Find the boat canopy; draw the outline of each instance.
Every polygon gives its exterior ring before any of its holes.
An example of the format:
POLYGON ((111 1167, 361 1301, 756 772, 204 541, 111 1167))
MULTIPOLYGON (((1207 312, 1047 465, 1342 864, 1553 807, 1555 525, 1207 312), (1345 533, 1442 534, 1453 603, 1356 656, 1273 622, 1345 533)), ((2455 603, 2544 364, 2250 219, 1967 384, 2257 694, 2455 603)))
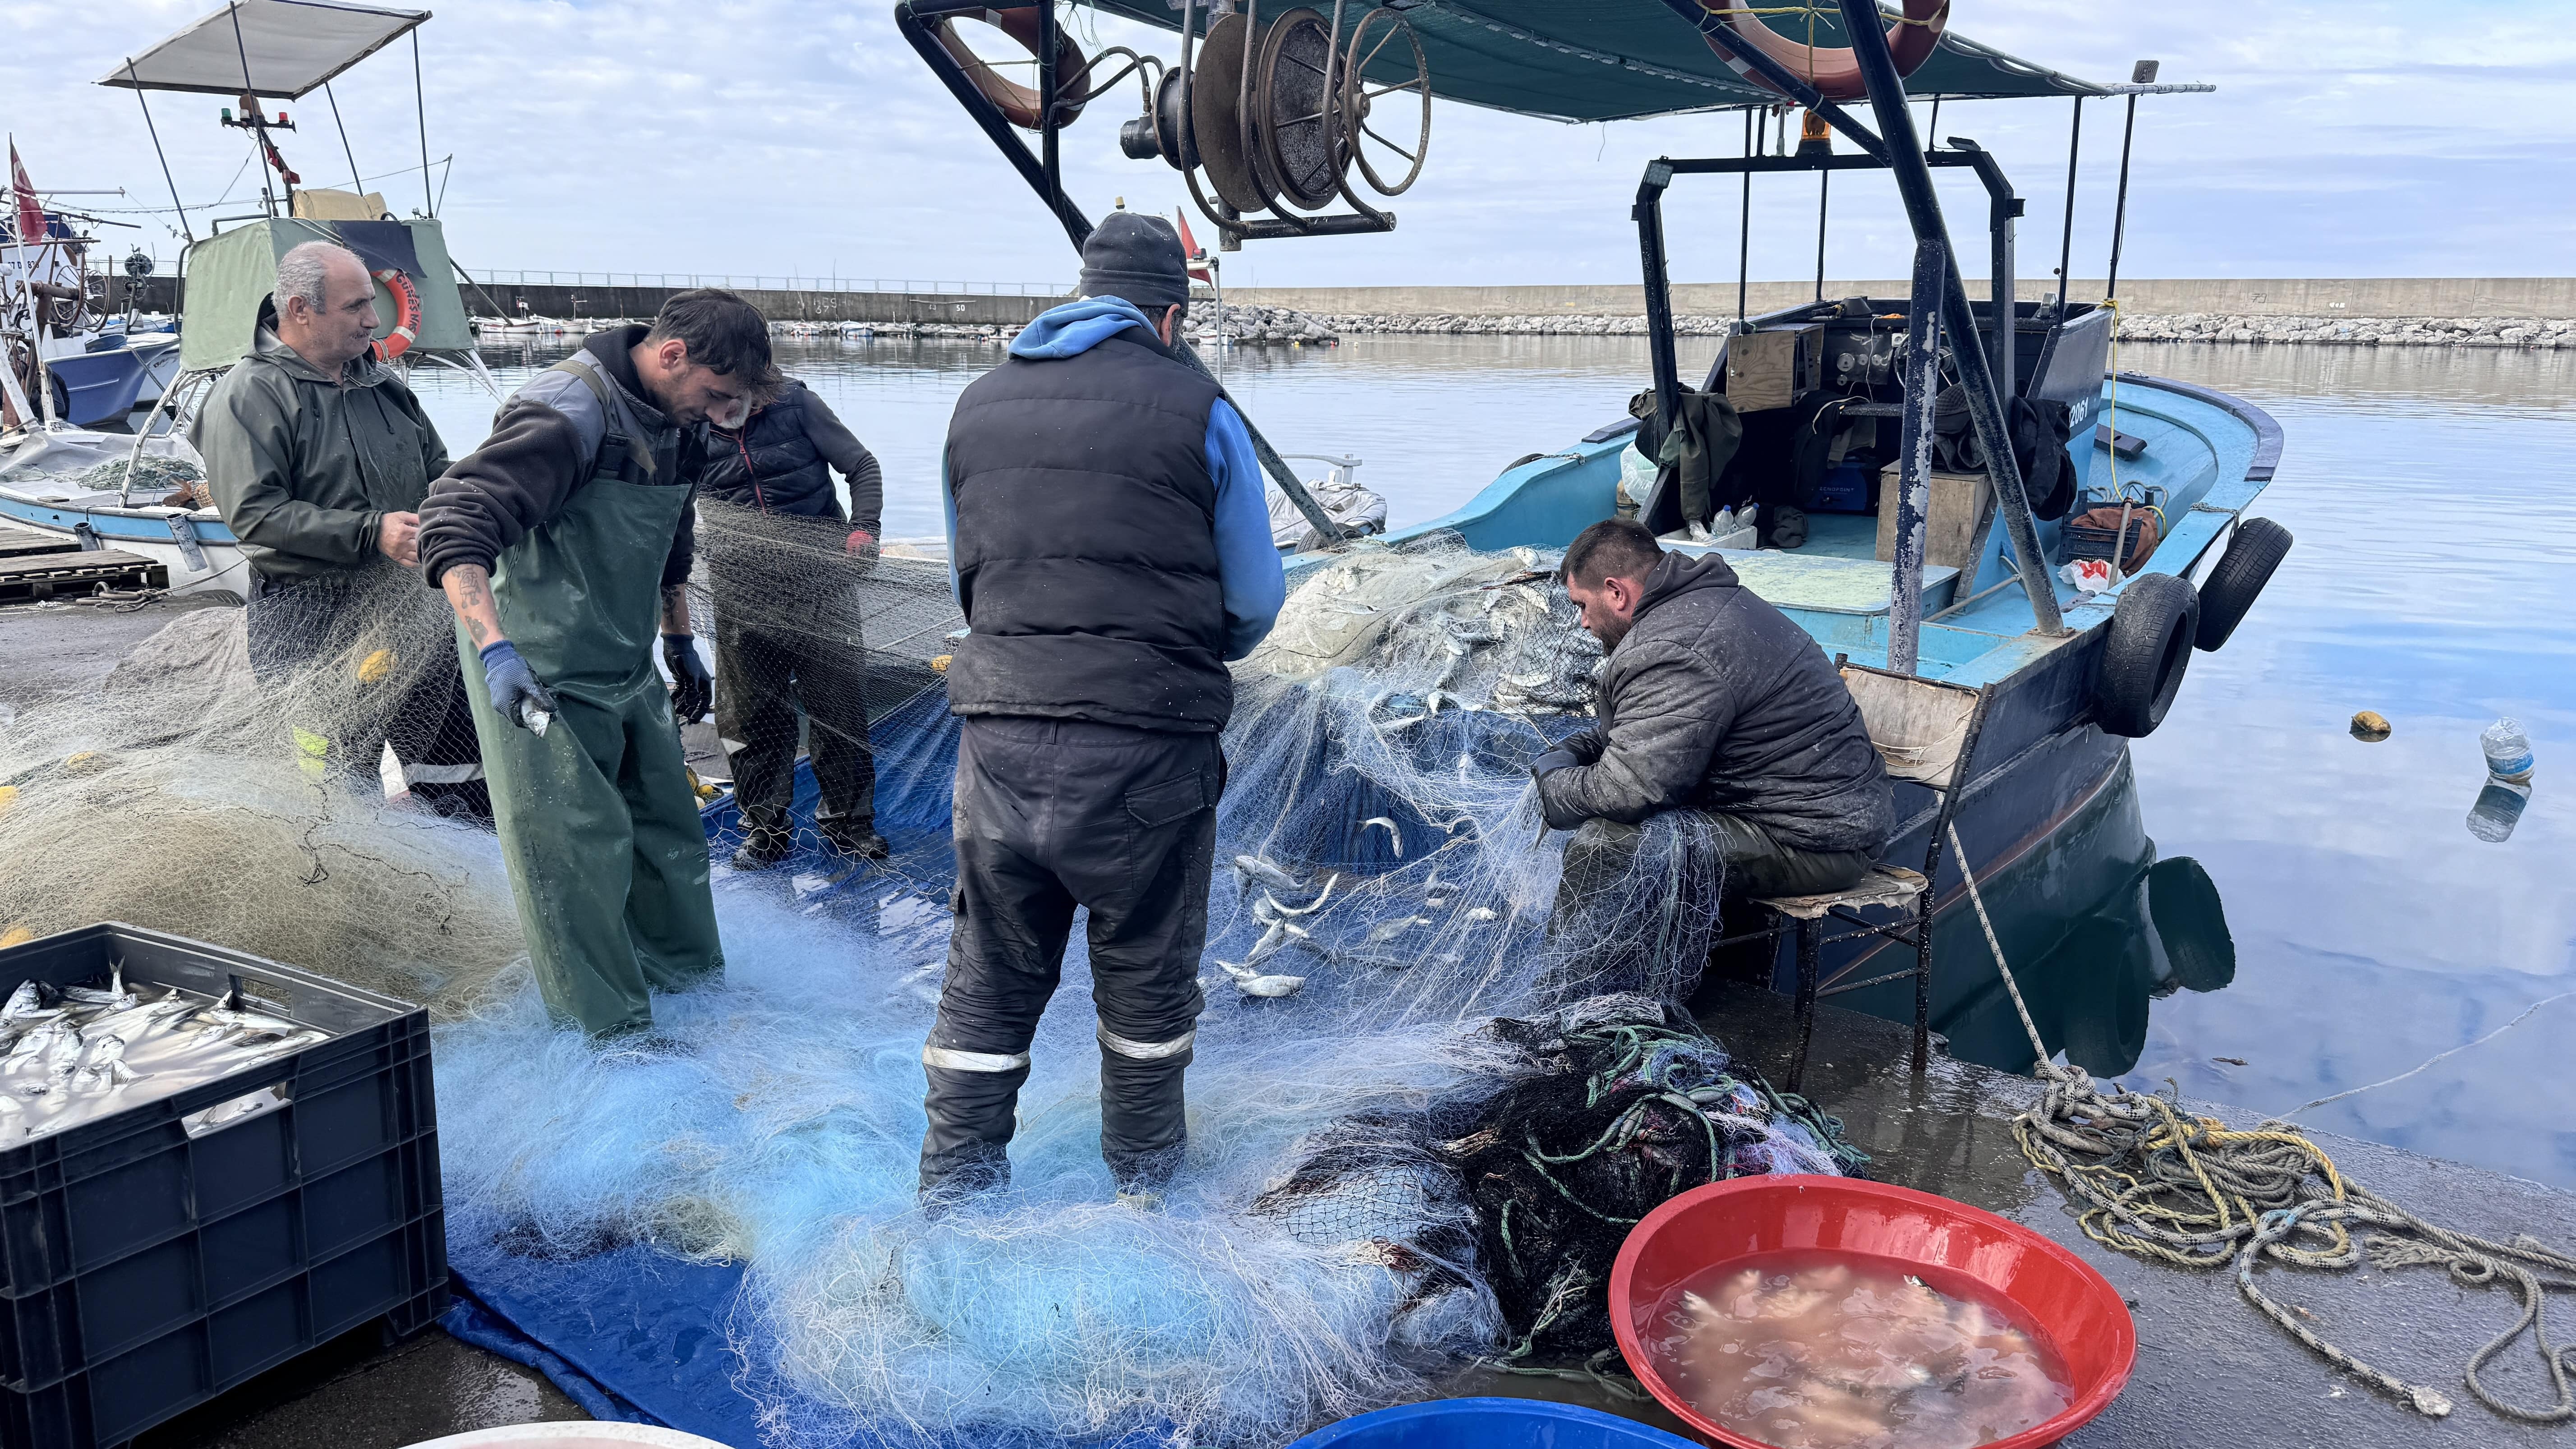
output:
MULTIPOLYGON (((1738 76, 1683 16, 1659 0, 1387 0, 1417 28, 1435 94, 1467 104, 1569 122, 1613 120, 1777 102, 1780 97, 1738 76)), ((1911 95, 1955 99, 2104 95, 2103 87, 2024 61, 1969 40, 1952 30, 1906 84, 1911 95)), ((1830 3, 1793 15, 1764 8, 1769 25, 1785 37, 1829 48, 1846 44, 1838 13, 1830 3)), ((1098 9, 1168 30, 1179 28, 1180 0, 1095 0, 1098 9)), ((1261 10, 1284 14, 1282 0, 1261 10)))
POLYGON ((124 88, 299 99, 430 18, 430 12, 391 10, 325 0, 233 0, 195 23, 122 63, 98 83, 124 88))

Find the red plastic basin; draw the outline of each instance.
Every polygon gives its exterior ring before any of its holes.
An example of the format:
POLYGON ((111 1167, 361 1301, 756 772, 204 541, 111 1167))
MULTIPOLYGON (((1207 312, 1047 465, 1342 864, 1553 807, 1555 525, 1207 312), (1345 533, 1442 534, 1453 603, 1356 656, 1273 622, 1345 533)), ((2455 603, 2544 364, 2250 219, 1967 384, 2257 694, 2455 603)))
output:
POLYGON ((2074 1400, 2064 1412, 2024 1433, 1996 1441, 1986 1449, 2033 1449, 2055 1443, 2105 1409, 2123 1388, 2134 1362, 2135 1327, 2118 1290, 2074 1253, 2024 1227, 1966 1204, 1898 1186, 1826 1176, 1776 1175, 1737 1179, 1692 1190, 1663 1204, 1631 1230, 1617 1258, 1608 1290, 1614 1328, 1623 1357, 1654 1397, 1706 1439, 1741 1449, 1769 1449, 1700 1415, 1660 1377, 1639 1336, 1665 1297, 1686 1280, 1741 1258, 1784 1251, 1815 1250, 1912 1270, 1932 1268, 1934 1278, 1961 1276, 2013 1306, 2048 1337, 2068 1372, 2074 1400))

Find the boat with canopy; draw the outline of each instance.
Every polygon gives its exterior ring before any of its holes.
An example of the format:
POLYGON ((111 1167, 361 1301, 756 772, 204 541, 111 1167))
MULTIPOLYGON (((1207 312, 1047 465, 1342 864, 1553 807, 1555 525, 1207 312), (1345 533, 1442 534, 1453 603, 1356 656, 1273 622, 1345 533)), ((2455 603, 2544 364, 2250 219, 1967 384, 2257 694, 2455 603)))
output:
MULTIPOLYGON (((2254 405, 2184 381, 2107 372, 2129 157, 2124 136, 2111 280, 2100 300, 2068 296, 2069 219, 2053 294, 2021 301, 2015 232, 2025 206, 1993 154, 1964 136, 1922 136, 1915 105, 1967 99, 2062 99, 2080 127, 2085 102, 2150 94, 2210 88, 2156 83, 2153 61, 2123 84, 2096 83, 1983 46, 1948 27, 1949 7, 1917 0, 1898 13, 1853 0, 1781 10, 1695 0, 1417 0, 1290 7, 1251 0, 1101 0, 1100 9, 1177 35, 1177 61, 1115 47, 1087 59, 1044 4, 903 0, 897 25, 1078 247, 1090 224, 1061 186, 1064 127, 1134 77, 1144 112, 1120 131, 1126 155, 1178 169, 1223 248, 1394 228, 1385 200, 1411 184, 1430 155, 1430 99, 1572 122, 1735 110, 1745 133, 1738 155, 1655 158, 1634 196, 1650 347, 1636 407, 1578 440, 1540 439, 1466 506, 1366 545, 1560 549, 1591 522, 1628 513, 1687 553, 1719 548, 1749 587, 1800 623, 1864 691, 1872 675, 1945 686, 1935 770, 1890 753, 1902 824, 1884 859, 1926 862, 1934 936, 1960 941, 1922 991, 1898 961, 1921 943, 1845 909, 1805 963, 1786 932, 1755 933, 1753 973, 1787 988, 1931 1028, 1963 1009, 1992 976, 1974 943, 1957 856, 1981 879, 2046 862, 2058 831, 2126 773, 2127 743, 2163 721, 2195 650, 2223 646, 2290 544, 2279 525, 2246 516, 2278 462, 2281 430, 2254 405), (1825 297, 1821 259, 1812 302, 1738 320, 1704 377, 1679 374, 1661 200, 1672 186, 1797 174, 1883 173, 1903 200, 1914 240, 1908 296, 1825 297), (1983 254, 1955 242, 1931 180, 1943 168, 1971 173, 1987 193, 1983 254), (986 21, 1031 55, 1039 84, 1018 86, 962 40, 967 20, 986 21), (1749 550, 1705 532, 1725 503, 1756 523, 1749 550), (1707 444, 1721 456, 1696 478, 1670 460, 1707 444), (1806 115, 1793 151, 1786 132, 1793 109, 1806 115)), ((1329 564, 1343 539, 1266 441, 1256 440, 1272 479, 1327 547, 1292 560, 1292 576, 1329 564)))
POLYGON ((148 558, 165 573, 173 592, 247 591, 247 570, 237 541, 202 490, 184 486, 202 471, 186 439, 189 421, 222 374, 252 350, 279 259, 304 241, 330 240, 357 252, 377 280, 378 355, 404 368, 423 362, 464 371, 500 396, 477 351, 440 221, 421 104, 420 207, 397 217, 380 193, 308 186, 281 149, 297 132, 289 112, 273 104, 324 93, 356 187, 365 184, 339 124, 332 81, 405 37, 412 40, 417 91, 417 29, 431 15, 322 0, 232 0, 178 32, 119 63, 97 83, 134 92, 158 151, 149 93, 228 97, 217 123, 242 134, 263 177, 261 201, 253 215, 213 219, 200 238, 174 193, 171 203, 188 239, 180 260, 184 303, 177 342, 177 376, 132 435, 59 429, 36 433, 0 458, 0 523, 148 558))

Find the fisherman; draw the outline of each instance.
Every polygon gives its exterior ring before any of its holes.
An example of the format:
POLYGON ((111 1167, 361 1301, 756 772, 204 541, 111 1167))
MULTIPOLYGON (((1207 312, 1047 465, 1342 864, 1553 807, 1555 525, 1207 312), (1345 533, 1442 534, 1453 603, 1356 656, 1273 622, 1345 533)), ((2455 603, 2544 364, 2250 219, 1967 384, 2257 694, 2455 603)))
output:
POLYGON ((1014 340, 1007 361, 964 390, 947 436, 944 475, 957 593, 970 627, 947 673, 952 712, 963 717, 955 789, 956 919, 941 1004, 923 1055, 929 1087, 920 1180, 926 1202, 1007 1183, 1017 1093, 1029 1074, 1032 1036, 1058 978, 1075 909, 1085 906, 1101 1057, 1101 1148, 1124 1197, 1147 1202, 1176 1168, 1184 1146, 1183 1073, 1192 1058, 1218 801, 1226 773, 1218 739, 1234 704, 1226 661, 1244 657, 1271 629, 1286 593, 1248 430, 1217 384, 1172 351, 1189 297, 1183 254, 1173 229, 1160 219, 1116 211, 1084 243, 1081 299, 1047 311, 1014 340))
POLYGON ((874 765, 868 735, 860 575, 874 564, 882 507, 881 469, 876 458, 802 381, 791 378, 738 429, 713 428, 698 486, 702 499, 770 515, 738 541, 710 525, 705 540, 716 612, 714 712, 746 834, 731 863, 739 870, 768 869, 788 858, 794 844, 789 813, 802 717, 820 798, 815 820, 825 849, 844 856, 882 860, 889 848, 873 824, 874 765), (849 490, 846 510, 832 484, 836 468, 849 490))
POLYGON ((1638 845, 1640 823, 1661 811, 1699 811, 1713 829, 1729 896, 1803 895, 1846 889, 1864 877, 1895 827, 1892 791, 1854 700, 1815 641, 1785 615, 1744 587, 1721 556, 1663 553, 1651 532, 1631 520, 1611 519, 1585 529, 1566 551, 1561 576, 1586 628, 1609 648, 1598 697, 1598 726, 1572 735, 1533 763, 1547 825, 1579 832, 1568 848, 1563 876, 1570 891, 1618 878, 1638 845))
POLYGON ((460 648, 479 657, 466 674, 519 915, 548 1011, 601 1037, 643 1030, 653 1020, 647 988, 682 989, 716 978, 722 969, 706 845, 673 714, 704 714, 712 679, 694 644, 686 587, 694 552, 693 488, 709 419, 739 427, 754 400, 776 384, 765 319, 734 293, 709 288, 675 294, 652 323, 608 328, 521 388, 502 407, 486 442, 439 477, 422 509, 420 547, 424 577, 445 592, 459 619, 460 648), (676 687, 666 693, 652 658, 656 623, 676 687))
POLYGON ((248 561, 246 624, 250 661, 263 686, 281 694, 297 746, 317 776, 336 748, 341 764, 374 780, 388 739, 412 796, 444 813, 490 814, 472 719, 456 663, 443 645, 409 662, 380 647, 353 661, 360 682, 385 685, 386 697, 326 702, 302 675, 325 656, 366 643, 354 630, 366 611, 355 606, 372 578, 383 586, 417 564, 418 509, 449 461, 441 437, 402 378, 374 356, 375 284, 361 258, 337 244, 312 240, 290 249, 276 264, 276 287, 259 311, 253 351, 221 379, 194 427, 193 442, 206 463, 208 492, 248 561))

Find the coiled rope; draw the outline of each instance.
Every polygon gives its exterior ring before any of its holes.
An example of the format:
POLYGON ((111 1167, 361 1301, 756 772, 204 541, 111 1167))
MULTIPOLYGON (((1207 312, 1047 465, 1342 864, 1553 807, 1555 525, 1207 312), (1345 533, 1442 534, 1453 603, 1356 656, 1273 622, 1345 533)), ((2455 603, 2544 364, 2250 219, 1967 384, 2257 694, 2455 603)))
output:
POLYGON ((2455 1407, 2448 1395, 2367 1364, 2323 1339, 2293 1310, 2261 1291, 2255 1270, 2264 1257, 2313 1269, 2349 1269, 2367 1259, 2382 1271, 2421 1265, 2441 1266, 2463 1287, 2511 1283, 2522 1306, 2516 1322, 2469 1357, 2463 1375, 2470 1392, 2492 1412, 2523 1423, 2554 1424, 2576 1420, 2576 1348, 2554 1345, 2544 1316, 2547 1290, 2576 1291, 2576 1259, 2523 1234, 2503 1244, 2429 1223, 2341 1174, 2326 1152, 2288 1122, 2270 1120, 2250 1132, 2180 1112, 2175 1097, 2103 1089, 2081 1067, 2054 1064, 2022 998, 1952 825, 1949 842, 1990 950, 2034 1052, 2042 1098, 2014 1120, 2014 1133, 2024 1155, 2076 1204, 2084 1233, 2112 1250, 2203 1270, 2233 1265, 2237 1288, 2252 1305, 2327 1362, 2427 1416, 2444 1417, 2455 1407), (2555 1390, 2554 1404, 2538 1410, 2510 1403, 2488 1388, 2481 1376, 2488 1363, 2529 1332, 2555 1390), (2352 1237, 2355 1225, 2380 1231, 2364 1245, 2352 1237))

